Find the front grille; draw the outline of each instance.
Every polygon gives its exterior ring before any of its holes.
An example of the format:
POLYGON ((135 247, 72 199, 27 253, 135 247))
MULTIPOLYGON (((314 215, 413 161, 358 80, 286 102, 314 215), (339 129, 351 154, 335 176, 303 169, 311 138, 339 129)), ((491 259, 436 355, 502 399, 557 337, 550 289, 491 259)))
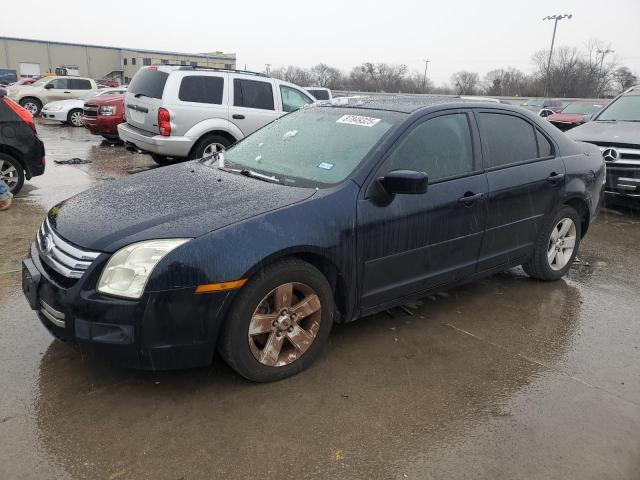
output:
POLYGON ((82 277, 85 272, 92 263, 100 254, 99 252, 94 252, 81 249, 68 242, 58 235, 52 228, 47 217, 43 223, 37 235, 37 245, 40 258, 47 269, 48 273, 55 272, 56 279, 64 286, 69 286, 82 277))
POLYGON ((98 115, 98 111, 99 109, 98 105, 90 104, 85 104, 84 107, 83 112, 84 116, 91 117, 95 117, 98 115))
POLYGON ((592 142, 593 144, 597 145, 603 154, 605 161, 608 166, 618 166, 630 168, 640 168, 640 145, 616 143, 592 142))

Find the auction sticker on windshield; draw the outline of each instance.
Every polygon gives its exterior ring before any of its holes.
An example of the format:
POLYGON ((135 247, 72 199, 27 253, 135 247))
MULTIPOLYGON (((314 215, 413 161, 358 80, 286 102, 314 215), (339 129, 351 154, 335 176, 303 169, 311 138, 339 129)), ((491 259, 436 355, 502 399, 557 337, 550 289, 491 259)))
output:
POLYGON ((370 117, 354 115, 344 115, 335 122, 340 123, 356 125, 367 127, 372 127, 378 123, 382 119, 378 118, 370 117))

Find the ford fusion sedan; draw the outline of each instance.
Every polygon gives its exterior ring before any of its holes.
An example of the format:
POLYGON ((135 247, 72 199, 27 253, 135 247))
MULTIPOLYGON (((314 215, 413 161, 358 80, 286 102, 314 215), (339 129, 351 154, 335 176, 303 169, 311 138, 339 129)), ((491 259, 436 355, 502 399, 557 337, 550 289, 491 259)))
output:
POLYGON ((68 199, 50 210, 22 268, 23 291, 42 323, 52 334, 88 354, 130 367, 150 369, 184 368, 210 364, 216 351, 241 375, 253 381, 274 381, 300 372, 317 358, 335 323, 349 322, 439 290, 521 265, 530 276, 540 280, 557 280, 567 272, 598 209, 605 172, 599 148, 572 141, 544 120, 518 107, 441 97, 362 97, 311 105, 277 119, 222 153, 111 182, 68 199))

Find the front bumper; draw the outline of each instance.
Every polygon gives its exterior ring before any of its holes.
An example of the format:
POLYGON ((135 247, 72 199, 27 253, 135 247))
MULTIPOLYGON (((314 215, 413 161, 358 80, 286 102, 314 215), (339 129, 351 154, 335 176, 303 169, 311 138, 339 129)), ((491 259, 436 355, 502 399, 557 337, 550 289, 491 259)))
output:
POLYGON ((96 294, 95 287, 99 275, 108 258, 109 254, 101 254, 78 281, 71 284, 41 261, 37 245, 33 242, 29 256, 22 263, 22 277, 23 291, 32 309, 36 310, 39 320, 53 336, 81 351, 83 355, 123 367, 150 370, 165 370, 205 366, 211 363, 222 318, 223 307, 228 297, 228 292, 194 295, 194 288, 188 288, 146 293, 138 300, 119 299, 96 294))
POLYGON ((127 123, 121 123, 118 127, 118 133, 122 141, 135 145, 141 151, 169 157, 187 158, 195 142, 195 139, 178 136, 166 136, 156 135, 137 128, 133 127, 127 123))
POLYGON ((607 177, 605 187, 605 193, 611 196, 625 197, 635 199, 640 199, 640 168, 636 167, 615 166, 611 164, 607 164, 607 177))
POLYGON ((122 117, 110 116, 88 116, 82 115, 82 124, 93 134, 98 135, 102 135, 114 137, 118 137, 118 125, 124 121, 122 117))
POLYGON ((41 117, 44 119, 65 122, 67 121, 68 112, 64 111, 51 111, 43 108, 41 112, 41 117))

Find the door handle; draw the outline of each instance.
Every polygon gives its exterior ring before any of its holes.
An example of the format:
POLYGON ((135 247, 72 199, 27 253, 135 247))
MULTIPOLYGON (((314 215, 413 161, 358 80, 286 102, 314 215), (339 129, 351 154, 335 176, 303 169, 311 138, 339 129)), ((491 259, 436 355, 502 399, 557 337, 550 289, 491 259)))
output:
POLYGON ((241 114, 233 114, 232 117, 234 119, 245 119, 245 116, 241 114))
POLYGON ((65 91, 62 93, 73 93, 70 91, 65 91))
POLYGON ((458 202, 461 203, 465 204, 467 206, 472 206, 475 202, 475 201, 480 199, 483 198, 484 194, 482 192, 474 194, 473 192, 466 192, 464 196, 458 199, 458 202))
POLYGON ((556 185, 561 181, 563 180, 565 175, 552 172, 547 178, 546 180, 550 183, 554 185, 556 185))

